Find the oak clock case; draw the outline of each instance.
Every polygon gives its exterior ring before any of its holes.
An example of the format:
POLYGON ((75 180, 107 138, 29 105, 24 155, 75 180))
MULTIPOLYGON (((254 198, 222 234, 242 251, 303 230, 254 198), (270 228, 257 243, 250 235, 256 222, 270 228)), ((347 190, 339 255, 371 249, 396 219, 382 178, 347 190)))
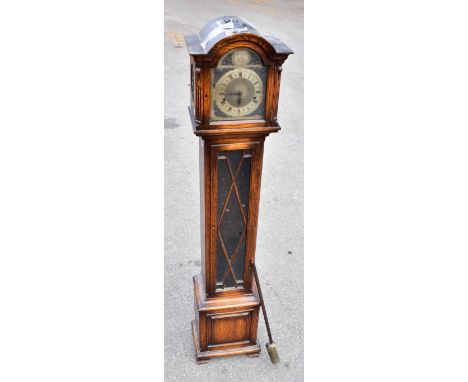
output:
POLYGON ((199 137, 201 244, 201 274, 194 276, 194 302, 195 318, 191 323, 197 363, 205 363, 211 358, 241 354, 258 356, 260 348, 257 338, 260 301, 249 266, 255 255, 264 141, 267 135, 281 130, 276 117, 277 112, 282 65, 292 51, 276 37, 259 33, 251 23, 234 16, 224 16, 211 21, 198 34, 185 36, 187 46, 190 56, 191 92, 189 110, 194 134, 199 137))

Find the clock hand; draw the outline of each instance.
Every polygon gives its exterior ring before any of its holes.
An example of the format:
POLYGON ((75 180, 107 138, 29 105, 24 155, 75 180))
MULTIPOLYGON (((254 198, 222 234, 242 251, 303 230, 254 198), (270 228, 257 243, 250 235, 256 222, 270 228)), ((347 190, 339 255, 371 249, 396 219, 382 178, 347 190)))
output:
POLYGON ((242 95, 242 91, 239 91, 237 95, 238 95, 238 99, 237 101, 239 107, 242 101, 242 97, 241 99, 242 95))

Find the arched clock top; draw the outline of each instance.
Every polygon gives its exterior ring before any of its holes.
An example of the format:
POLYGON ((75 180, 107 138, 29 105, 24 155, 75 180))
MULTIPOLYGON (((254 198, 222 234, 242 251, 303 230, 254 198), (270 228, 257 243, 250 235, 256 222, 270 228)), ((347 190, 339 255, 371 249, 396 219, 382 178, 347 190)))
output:
POLYGON ((211 56, 210 61, 221 57, 215 57, 224 55, 232 46, 232 44, 237 44, 255 48, 262 50, 272 60, 282 60, 286 59, 288 55, 294 53, 291 49, 274 35, 268 34, 262 34, 249 22, 236 16, 223 16, 215 19, 207 23, 198 34, 185 35, 186 44, 190 55, 194 56, 201 61, 207 61, 207 56, 211 56))
POLYGON ((252 24, 247 21, 235 16, 222 16, 210 21, 204 26, 200 32, 200 37, 201 43, 207 53, 220 41, 230 36, 235 35, 246 34, 261 35, 252 24))

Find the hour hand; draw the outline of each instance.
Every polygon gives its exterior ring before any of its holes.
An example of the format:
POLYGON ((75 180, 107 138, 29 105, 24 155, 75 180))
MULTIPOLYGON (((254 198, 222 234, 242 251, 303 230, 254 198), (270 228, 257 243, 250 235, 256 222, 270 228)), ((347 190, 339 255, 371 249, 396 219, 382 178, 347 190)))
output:
POLYGON ((241 99, 242 95, 242 91, 240 91, 236 94, 238 95, 238 98, 237 101, 239 107, 242 102, 242 97, 241 99))
POLYGON ((240 97, 242 93, 243 92, 238 91, 240 92, 221 93, 219 93, 220 95, 227 96, 238 96, 240 97))

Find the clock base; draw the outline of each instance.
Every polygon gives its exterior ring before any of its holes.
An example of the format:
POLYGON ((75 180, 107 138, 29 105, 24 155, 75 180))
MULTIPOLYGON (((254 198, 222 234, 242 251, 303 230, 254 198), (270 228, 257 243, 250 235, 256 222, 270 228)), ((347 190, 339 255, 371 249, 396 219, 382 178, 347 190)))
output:
POLYGON ((198 332, 196 326, 196 321, 192 320, 191 324, 192 328, 192 333, 194 344, 197 364, 203 364, 208 363, 211 358, 222 357, 245 354, 249 357, 259 357, 261 349, 258 342, 254 345, 238 347, 239 348, 231 348, 224 350, 215 350, 201 351, 199 345, 198 338, 198 332))
POLYGON ((261 349, 257 339, 257 335, 260 300, 256 294, 247 292, 235 297, 217 297, 207 298, 200 275, 196 275, 194 279, 195 318, 192 322, 192 332, 197 363, 205 363, 213 358, 244 354, 249 355, 258 355, 261 349))

